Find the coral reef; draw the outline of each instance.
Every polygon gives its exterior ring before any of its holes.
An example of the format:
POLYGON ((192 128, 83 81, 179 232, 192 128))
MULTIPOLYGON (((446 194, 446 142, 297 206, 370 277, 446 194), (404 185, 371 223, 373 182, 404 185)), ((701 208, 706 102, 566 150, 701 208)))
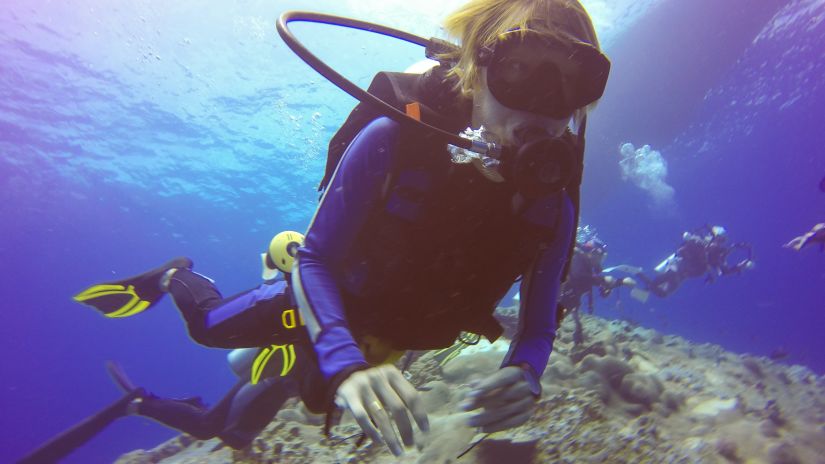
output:
MULTIPOLYGON (((496 369, 506 350, 508 341, 467 347, 453 360, 441 367, 429 353, 418 355, 407 370, 408 379, 421 390, 431 420, 431 433, 419 436, 418 446, 399 458, 368 442, 356 448, 356 439, 343 439, 359 433, 357 425, 347 418, 334 429, 335 437, 326 439, 320 431, 323 418, 307 413, 299 402, 289 403, 248 449, 237 451, 221 446, 219 440, 199 441, 182 435, 152 450, 135 450, 116 461, 121 464, 165 463, 460 463, 604 463, 746 463, 750 464, 825 463, 825 380, 804 367, 783 365, 766 358, 727 352, 715 345, 694 343, 679 337, 664 335, 624 322, 583 315, 584 342, 573 345, 573 321, 566 321, 559 332, 551 361, 542 379, 544 393, 530 422, 518 428, 485 436, 465 425, 467 413, 459 413, 458 405, 470 382, 496 369)), ((513 308, 500 311, 508 335, 513 333, 513 308)))

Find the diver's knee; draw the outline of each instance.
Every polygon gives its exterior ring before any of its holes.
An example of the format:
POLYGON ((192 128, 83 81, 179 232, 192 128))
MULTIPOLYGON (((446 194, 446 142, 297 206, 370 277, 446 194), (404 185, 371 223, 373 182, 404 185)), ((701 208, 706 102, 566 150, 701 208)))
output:
POLYGON ((220 344, 216 342, 215 338, 210 335, 208 330, 202 327, 198 326, 191 325, 187 327, 190 338, 198 344, 204 346, 214 348, 226 348, 220 344))

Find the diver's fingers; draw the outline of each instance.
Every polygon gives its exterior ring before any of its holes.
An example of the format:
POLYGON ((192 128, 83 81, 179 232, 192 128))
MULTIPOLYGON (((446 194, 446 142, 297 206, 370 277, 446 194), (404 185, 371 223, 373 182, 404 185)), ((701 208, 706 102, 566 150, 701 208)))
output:
POLYGON ((509 386, 496 390, 487 395, 481 396, 472 396, 461 405, 461 409, 467 411, 483 408, 492 409, 499 408, 520 400, 523 398, 528 398, 535 402, 535 398, 526 382, 520 382, 509 386))
POLYGON ((387 376, 389 382, 398 396, 412 415, 419 429, 425 432, 429 431, 429 423, 427 413, 419 394, 415 389, 403 376, 400 371, 391 366, 387 366, 391 369, 387 376))
POLYGON ((381 436, 373 424, 370 414, 367 411, 361 398, 351 399, 348 402, 347 406, 355 420, 364 432, 369 436, 371 440, 377 444, 383 443, 381 436))
POLYGON ((522 425, 529 420, 532 415, 533 411, 531 410, 522 413, 518 415, 507 418, 504 420, 480 427, 483 433, 492 433, 508 429, 522 425))
MULTIPOLYGON (((378 368, 371 368, 355 372, 342 382, 338 390, 337 395, 351 412, 354 418, 364 432, 377 444, 386 443, 389 448, 396 456, 401 454, 402 450, 391 420, 381 401, 376 394, 376 388, 380 390, 381 386, 375 387, 381 383, 388 384, 384 377, 378 368)), ((382 388, 389 390, 389 384, 382 388)))
POLYGON ((485 432, 494 429, 499 430, 523 423, 533 412, 535 408, 535 400, 529 396, 508 404, 493 408, 487 408, 482 412, 474 415, 468 421, 468 425, 478 427, 482 427, 485 432))
POLYGON ((531 393, 529 385, 525 382, 518 382, 518 383, 510 385, 507 388, 499 389, 488 395, 476 398, 475 402, 478 407, 496 407, 510 403, 521 399, 527 397, 534 400, 535 399, 532 393, 531 393))
POLYGON ((393 388, 388 377, 393 373, 386 368, 395 369, 392 365, 380 368, 380 376, 376 376, 372 378, 372 387, 380 400, 387 409, 386 411, 390 414, 406 447, 414 445, 412 425, 409 418, 405 404, 393 388))
POLYGON ((489 379, 483 382, 473 390, 467 394, 466 399, 461 409, 468 410, 475 409, 482 406, 490 407, 494 407, 501 403, 520 398, 529 394, 529 386, 526 381, 523 368, 515 366, 510 366, 501 369, 489 379))
POLYGON ((497 372, 478 384, 471 395, 477 398, 492 394, 498 389, 505 388, 517 382, 524 380, 524 374, 522 368, 517 366, 508 366, 501 369, 497 372))
MULTIPOLYGON (((395 456, 402 455, 402 449, 397 435, 392 425, 392 420, 381 402, 374 394, 368 396, 367 404, 366 408, 373 423, 377 425, 384 442, 395 456)), ((380 439, 375 443, 381 443, 380 439)))

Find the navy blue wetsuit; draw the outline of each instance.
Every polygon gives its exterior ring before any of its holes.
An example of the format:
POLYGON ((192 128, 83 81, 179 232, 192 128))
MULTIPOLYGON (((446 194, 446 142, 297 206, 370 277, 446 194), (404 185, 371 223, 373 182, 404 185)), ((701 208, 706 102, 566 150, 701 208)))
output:
MULTIPOLYGON (((382 206, 383 194, 402 131, 396 123, 386 118, 378 118, 364 128, 350 144, 317 210, 306 237, 305 246, 298 252, 297 271, 291 276, 299 306, 313 342, 322 374, 328 382, 337 375, 345 376, 368 365, 345 315, 359 308, 347 308, 342 294, 343 278, 340 269, 349 251, 361 234, 370 234, 365 225, 372 209, 382 206)), ((561 276, 572 236, 574 208, 566 193, 559 193, 535 201, 519 215, 529 223, 555 228, 550 246, 540 251, 531 264, 522 271, 520 326, 502 365, 528 365, 536 376, 542 375, 548 361, 557 329, 556 310, 561 276)), ((470 164, 455 168, 476 170, 470 164)), ((385 311, 393 311, 392 305, 388 304, 385 311)), ((427 292, 428 288, 421 288, 419 292, 427 292)), ((479 175, 480 182, 488 182, 479 175)))

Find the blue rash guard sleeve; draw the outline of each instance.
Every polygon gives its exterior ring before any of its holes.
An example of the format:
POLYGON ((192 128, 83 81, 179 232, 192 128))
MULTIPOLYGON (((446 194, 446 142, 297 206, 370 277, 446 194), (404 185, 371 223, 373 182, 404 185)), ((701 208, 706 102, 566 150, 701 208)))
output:
POLYGON ((536 383, 543 373, 550 357, 557 329, 556 312, 563 268, 567 259, 570 242, 573 237, 574 210, 571 200, 564 193, 557 208, 541 208, 540 213, 546 217, 540 218, 535 222, 545 222, 553 216, 561 209, 555 231, 555 241, 537 257, 525 275, 520 286, 520 310, 518 331, 501 366, 517 365, 530 367, 536 383))
POLYGON ((352 335, 345 316, 345 311, 335 272, 362 229, 370 211, 381 198, 381 190, 389 174, 393 154, 396 149, 399 130, 398 124, 383 116, 366 125, 353 140, 345 152, 319 205, 305 238, 305 245, 298 250, 297 270, 292 277, 297 301, 318 357, 319 368, 328 382, 337 374, 365 367, 367 363, 352 335))

